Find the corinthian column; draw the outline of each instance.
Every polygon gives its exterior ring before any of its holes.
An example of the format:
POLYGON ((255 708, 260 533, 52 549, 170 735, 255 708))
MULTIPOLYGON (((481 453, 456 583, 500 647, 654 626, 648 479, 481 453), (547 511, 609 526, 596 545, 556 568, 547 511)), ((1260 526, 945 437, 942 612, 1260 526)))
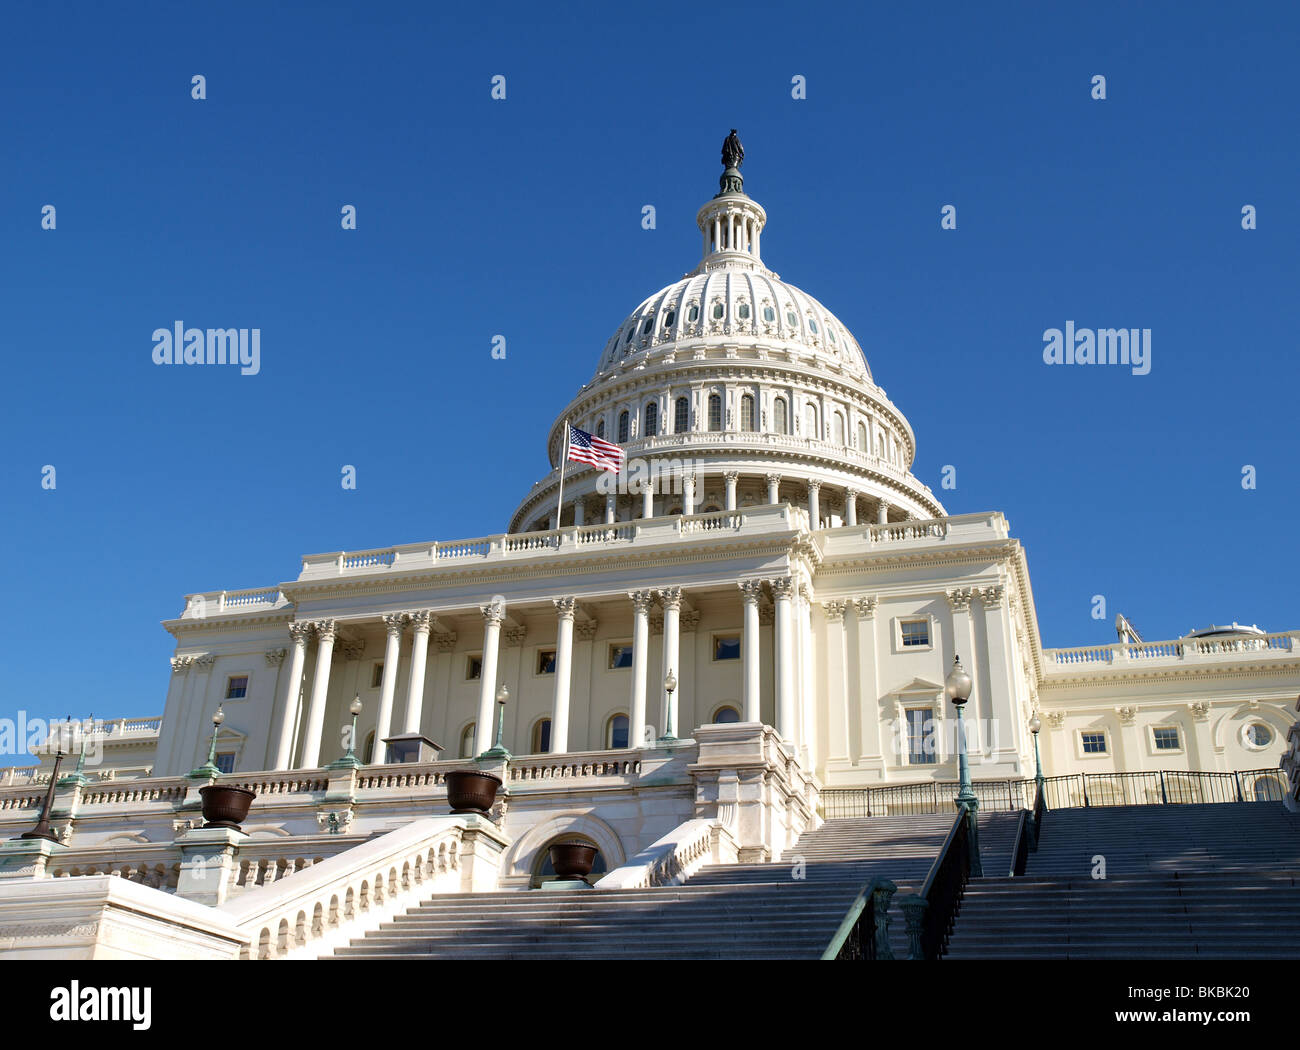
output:
POLYGON ((426 673, 428 640, 434 622, 433 613, 427 609, 410 613, 409 617, 413 628, 413 635, 410 674, 403 733, 418 733, 422 714, 422 704, 426 673))
POLYGON ((855 490, 847 489, 845 495, 846 524, 849 526, 857 526, 857 498, 858 494, 855 490))
POLYGON ((291 769, 293 736, 299 708, 306 649, 311 632, 310 623, 295 621, 288 625, 292 646, 289 671, 281 700, 281 714, 276 733, 276 749, 273 768, 279 770, 291 769))
POLYGON ((558 626, 555 664, 553 709, 550 741, 552 753, 565 753, 568 749, 568 736, 572 658, 572 648, 576 602, 574 596, 552 599, 558 615, 558 626))
POLYGON ((808 483, 808 509, 810 520, 810 529, 815 530, 820 529, 820 507, 819 496, 821 481, 811 480, 808 483))
POLYGON ((336 625, 334 620, 314 621, 318 642, 316 664, 306 723, 301 764, 300 768, 315 768, 319 766, 319 758, 333 649, 336 639, 336 625))
POLYGON ((636 591, 629 595, 633 603, 634 615, 632 678, 628 746, 635 749, 644 746, 646 710, 649 635, 649 612, 653 597, 651 590, 636 591))
POLYGON ((770 473, 765 476, 767 487, 768 503, 775 506, 779 501, 779 487, 781 479, 781 475, 776 473, 770 473))
POLYGON ((725 510, 732 511, 736 510, 737 504, 737 486, 739 475, 739 471, 728 471, 724 473, 725 493, 725 510))
POLYGON ((391 735, 391 721, 400 656, 401 637, 406 615, 401 612, 382 616, 386 631, 386 637, 380 697, 375 730, 375 740, 371 762, 382 765, 387 759, 385 738, 391 735))
POLYGON ((663 672, 661 683, 670 670, 679 677, 679 689, 670 695, 661 685, 663 723, 667 734, 670 725, 673 736, 680 736, 682 729, 676 718, 681 688, 685 686, 685 676, 681 674, 679 647, 679 620, 682 592, 681 587, 671 587, 659 591, 664 610, 663 639, 663 672))
POLYGON ((792 603, 795 587, 793 579, 789 577, 782 577, 770 581, 775 602, 776 664, 776 728, 779 735, 788 742, 794 742, 796 731, 794 641, 794 624, 792 610, 792 603))
POLYGON ((480 678, 480 691, 476 729, 476 753, 481 754, 493 747, 493 712, 501 625, 505 614, 504 602, 496 601, 480 608, 485 623, 480 678))
POLYGON ((742 646, 744 665, 743 669, 742 716, 745 722, 761 722, 760 705, 760 674, 759 613, 758 604, 762 586, 762 580, 743 580, 739 584, 743 597, 743 629, 742 646))

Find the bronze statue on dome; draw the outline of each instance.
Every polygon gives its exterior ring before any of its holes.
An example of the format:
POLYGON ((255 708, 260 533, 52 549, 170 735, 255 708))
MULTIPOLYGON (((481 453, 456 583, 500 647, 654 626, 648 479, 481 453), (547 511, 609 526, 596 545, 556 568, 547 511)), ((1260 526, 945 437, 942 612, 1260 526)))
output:
POLYGON ((737 130, 733 128, 728 136, 724 141, 722 148, 722 164, 727 168, 738 168, 742 165, 744 157, 744 148, 737 134, 737 130))

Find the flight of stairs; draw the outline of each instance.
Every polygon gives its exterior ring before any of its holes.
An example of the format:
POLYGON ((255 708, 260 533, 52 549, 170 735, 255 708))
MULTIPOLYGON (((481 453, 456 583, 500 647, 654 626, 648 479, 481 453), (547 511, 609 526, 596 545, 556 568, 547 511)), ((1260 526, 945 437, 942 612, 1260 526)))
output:
POLYGON ((1096 959, 1247 958, 1293 958, 1300 933, 1300 817, 1274 803, 1233 803, 1225 804, 1085 808, 1048 812, 1038 852, 1029 854, 1025 877, 973 879, 967 886, 946 958, 1092 958, 1096 959), (1092 878, 1097 856, 1106 858, 1106 879, 1092 878))
MULTIPOLYGON (((333 958, 530 958, 817 959, 826 948, 859 892, 873 876, 896 881, 900 892, 919 889, 954 820, 955 814, 834 820, 803 836, 778 863, 708 865, 682 886, 652 890, 553 892, 532 891, 444 895, 436 896, 335 952, 333 958)), ((900 911, 894 907, 890 941, 900 958, 906 954, 906 930, 900 911)))

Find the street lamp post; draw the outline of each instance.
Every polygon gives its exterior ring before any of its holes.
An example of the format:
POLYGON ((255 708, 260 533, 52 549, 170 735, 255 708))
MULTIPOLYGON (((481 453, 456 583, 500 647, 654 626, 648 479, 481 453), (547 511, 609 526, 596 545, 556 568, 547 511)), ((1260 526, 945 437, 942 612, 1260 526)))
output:
POLYGON ((659 739, 658 743, 662 745, 671 745, 676 739, 673 734, 672 718, 673 710, 673 694, 677 687, 677 679, 672 669, 670 669, 664 679, 664 686, 667 696, 667 703, 665 732, 659 739))
POLYGON ((20 839, 43 839, 53 842, 60 842, 59 837, 50 829, 49 821, 61 762, 65 755, 63 733, 64 727, 60 725, 56 733, 56 755, 46 794, 37 823, 33 828, 19 836, 20 839))
POLYGON ((355 756, 355 743, 357 734, 358 716, 364 708, 357 693, 348 708, 352 716, 351 732, 349 737, 347 750, 343 756, 330 765, 330 769, 340 769, 347 768, 358 769, 362 766, 355 756))
POLYGON ((959 792, 955 800, 959 809, 964 808, 967 814, 971 856, 970 875, 978 878, 982 873, 978 844, 978 800, 973 790, 969 771, 963 710, 970 696, 973 684, 970 675, 963 669, 957 656, 952 670, 945 680, 945 694, 955 707, 958 754, 959 792))
POLYGON ((86 747, 90 733, 94 731, 94 720, 92 712, 89 722, 89 728, 83 730, 78 759, 73 773, 62 778, 59 782, 60 787, 88 784, 88 780, 83 771, 86 754, 86 747))
POLYGON ((496 696, 496 702, 498 706, 498 714, 497 731, 494 746, 480 755, 478 759, 495 759, 509 761, 513 756, 503 745, 503 736, 505 708, 509 698, 509 690, 503 681, 498 690, 496 696))
POLYGON ((221 774, 215 763, 215 759, 218 733, 225 718, 223 710, 220 705, 212 717, 213 732, 207 762, 189 773, 187 777, 195 779, 213 779, 221 774))
POLYGON ((1041 721, 1036 712, 1031 718, 1028 725, 1033 738, 1036 771, 1035 780, 1038 791, 1042 793, 1045 780, 1042 769, 1039 748, 1039 735, 1041 728, 1041 721))

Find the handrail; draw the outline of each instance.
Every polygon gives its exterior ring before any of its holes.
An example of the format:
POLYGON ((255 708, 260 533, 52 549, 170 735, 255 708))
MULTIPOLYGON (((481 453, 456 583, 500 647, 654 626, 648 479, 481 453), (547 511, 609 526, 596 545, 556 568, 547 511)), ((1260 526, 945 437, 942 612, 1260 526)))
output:
POLYGON ((874 893, 882 881, 878 878, 872 878, 860 891, 820 957, 821 961, 836 960, 846 960, 850 961, 874 959, 876 955, 876 920, 874 912, 874 893))
POLYGON ((1027 861, 1030 839, 1028 823, 1031 817, 1030 810, 1021 810, 1018 816, 1016 833, 1011 865, 1008 875, 1013 877, 1023 875, 1027 861))
POLYGON ((965 804, 959 804, 957 816, 927 875, 920 896, 927 904, 922 926, 921 939, 922 957, 928 960, 937 960, 942 954, 946 947, 970 873, 970 821, 969 810, 965 804))

